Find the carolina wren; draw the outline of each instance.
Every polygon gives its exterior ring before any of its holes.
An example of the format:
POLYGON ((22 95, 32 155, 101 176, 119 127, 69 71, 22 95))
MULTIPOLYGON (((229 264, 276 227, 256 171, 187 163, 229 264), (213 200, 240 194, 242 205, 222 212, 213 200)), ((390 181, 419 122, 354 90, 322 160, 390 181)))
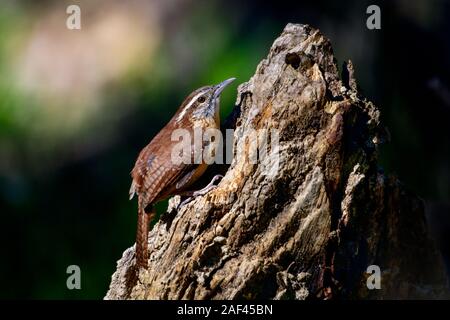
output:
MULTIPOLYGON (((131 200, 136 193, 138 197, 138 216, 136 242, 136 264, 138 268, 147 266, 148 260, 148 229, 149 223, 155 216, 154 204, 172 195, 184 194, 189 186, 201 177, 208 165, 203 161, 194 161, 193 154, 190 163, 175 163, 172 159, 172 149, 177 142, 172 141, 172 132, 177 129, 187 129, 194 137, 194 130, 200 129, 204 130, 212 128, 219 129, 220 125, 219 111, 220 95, 224 88, 236 79, 231 78, 216 85, 201 87, 190 94, 183 102, 175 114, 166 125, 140 153, 131 174, 133 180, 129 191, 131 200)), ((216 176, 204 191, 209 190, 216 176)), ((200 148, 208 147, 204 144, 200 148)), ((195 192, 194 195, 202 193, 195 192)))

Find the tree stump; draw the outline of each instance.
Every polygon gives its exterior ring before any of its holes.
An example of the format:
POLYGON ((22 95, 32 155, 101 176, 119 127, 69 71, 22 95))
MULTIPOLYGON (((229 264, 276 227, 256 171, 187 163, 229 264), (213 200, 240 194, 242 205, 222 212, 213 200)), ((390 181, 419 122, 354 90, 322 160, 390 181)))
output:
POLYGON ((199 197, 173 214, 178 197, 171 199, 166 219, 161 219, 149 233, 150 256, 148 269, 140 271, 138 280, 129 281, 134 262, 134 247, 127 249, 118 263, 105 299, 326 299, 334 298, 377 299, 441 298, 448 294, 447 280, 440 256, 428 234, 422 201, 408 190, 394 177, 385 175, 377 163, 377 146, 386 139, 378 108, 359 94, 351 61, 344 64, 341 80, 329 40, 317 30, 307 25, 288 24, 280 36, 274 42, 266 59, 260 62, 253 77, 239 86, 236 106, 227 123, 234 129, 235 156, 218 187, 204 196, 199 197), (246 138, 249 134, 266 140, 261 129, 274 130, 278 133, 278 145, 272 145, 264 161, 255 163, 248 159, 252 151, 246 138), (369 290, 367 267, 377 264, 381 271, 381 289, 369 290), (236 150, 242 150, 243 157, 236 156, 236 150))

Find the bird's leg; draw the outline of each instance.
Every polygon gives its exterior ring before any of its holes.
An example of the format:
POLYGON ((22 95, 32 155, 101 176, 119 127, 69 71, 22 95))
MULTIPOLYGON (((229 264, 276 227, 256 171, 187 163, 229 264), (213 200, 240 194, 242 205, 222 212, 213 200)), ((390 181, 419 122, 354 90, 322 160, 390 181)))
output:
POLYGON ((196 191, 186 191, 180 194, 182 196, 188 196, 188 198, 183 201, 177 206, 177 210, 178 210, 183 206, 190 202, 198 196, 204 195, 213 189, 217 187, 217 185, 215 185, 216 180, 223 178, 223 177, 224 176, 219 174, 214 176, 209 184, 200 190, 196 191))
POLYGON ((206 194, 207 193, 211 190, 217 187, 217 185, 215 185, 216 180, 223 178, 223 177, 224 176, 219 174, 214 176, 209 184, 202 189, 197 191, 194 191, 192 195, 194 197, 195 197, 206 194))

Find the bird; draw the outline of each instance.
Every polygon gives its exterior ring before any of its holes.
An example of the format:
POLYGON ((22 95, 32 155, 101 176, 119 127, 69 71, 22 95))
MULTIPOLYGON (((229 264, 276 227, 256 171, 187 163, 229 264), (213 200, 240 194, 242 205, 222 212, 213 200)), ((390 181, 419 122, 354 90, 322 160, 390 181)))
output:
POLYGON ((187 195, 193 197, 204 194, 215 187, 214 182, 222 176, 216 175, 206 187, 197 191, 189 191, 188 188, 203 175, 208 165, 203 159, 194 158, 194 151, 198 146, 201 150, 215 147, 209 142, 194 146, 189 157, 191 161, 173 161, 172 156, 173 149, 178 142, 172 140, 172 135, 176 129, 187 130, 190 134, 199 129, 220 129, 220 120, 219 113, 221 92, 236 78, 230 78, 216 85, 204 86, 195 90, 186 97, 172 118, 140 152, 131 173, 132 183, 129 191, 130 201, 136 194, 138 198, 138 214, 135 253, 135 263, 138 269, 147 267, 149 254, 148 249, 148 238, 149 224, 156 216, 154 205, 158 202, 174 195, 187 195))

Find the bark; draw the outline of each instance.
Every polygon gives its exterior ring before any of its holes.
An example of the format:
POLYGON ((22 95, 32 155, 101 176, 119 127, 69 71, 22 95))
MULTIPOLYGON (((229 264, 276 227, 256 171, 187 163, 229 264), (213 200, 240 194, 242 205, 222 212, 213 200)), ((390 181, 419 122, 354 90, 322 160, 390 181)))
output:
POLYGON ((226 124, 234 128, 235 157, 229 167, 212 167, 226 173, 218 187, 204 196, 197 198, 177 212, 173 208, 179 197, 171 199, 168 211, 149 233, 150 256, 148 269, 140 272, 138 281, 131 281, 130 273, 134 262, 134 247, 127 249, 118 263, 106 299, 248 299, 262 298, 277 299, 337 298, 374 299, 441 298, 447 295, 447 281, 441 258, 427 232, 423 202, 406 188, 394 177, 384 174, 377 162, 377 148, 387 137, 381 124, 379 108, 359 94, 351 61, 344 64, 341 80, 329 40, 311 26, 289 24, 273 44, 266 59, 260 62, 253 77, 239 86, 236 107, 226 124), (247 135, 275 143, 277 138, 257 129, 276 130, 280 143, 271 144, 266 157, 256 163, 249 160, 252 150, 247 135), (381 290, 368 290, 369 265, 379 265, 381 272, 381 290))

